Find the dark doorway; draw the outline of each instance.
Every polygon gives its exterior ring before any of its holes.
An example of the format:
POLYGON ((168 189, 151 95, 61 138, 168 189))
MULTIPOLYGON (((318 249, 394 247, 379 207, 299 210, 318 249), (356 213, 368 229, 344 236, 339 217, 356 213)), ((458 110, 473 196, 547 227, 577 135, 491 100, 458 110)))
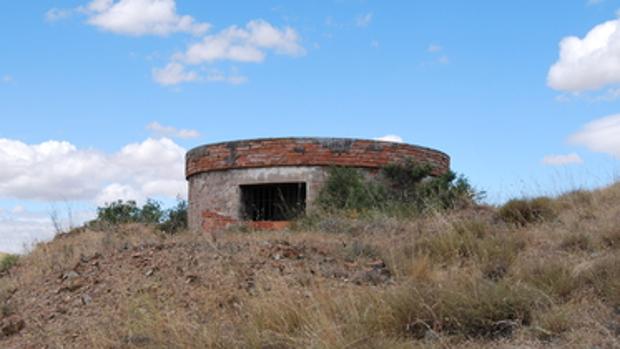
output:
POLYGON ((242 211, 245 220, 260 221, 284 221, 294 219, 305 212, 306 202, 306 183, 268 183, 270 184, 248 185, 244 185, 240 186, 241 190, 242 211))

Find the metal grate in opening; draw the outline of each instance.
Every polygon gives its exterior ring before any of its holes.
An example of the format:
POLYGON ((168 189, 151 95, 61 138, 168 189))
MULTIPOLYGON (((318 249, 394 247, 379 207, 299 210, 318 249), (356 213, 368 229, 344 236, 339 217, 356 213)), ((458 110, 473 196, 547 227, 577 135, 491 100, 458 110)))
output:
POLYGON ((244 219, 255 221, 282 221, 294 219, 305 212, 306 202, 306 183, 268 183, 270 184, 248 185, 240 185, 244 219))

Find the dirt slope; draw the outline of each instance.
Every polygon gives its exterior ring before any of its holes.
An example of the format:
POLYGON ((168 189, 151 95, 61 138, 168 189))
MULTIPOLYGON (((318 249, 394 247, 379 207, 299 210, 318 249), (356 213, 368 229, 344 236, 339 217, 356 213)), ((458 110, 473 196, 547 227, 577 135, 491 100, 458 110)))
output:
MULTIPOLYGON (((238 295, 255 295, 257 279, 275 279, 301 292, 306 284, 318 281, 330 288, 344 287, 349 284, 362 285, 384 284, 392 279, 383 261, 369 258, 349 260, 340 252, 343 242, 296 239, 290 241, 270 238, 262 239, 239 237, 216 242, 204 237, 187 236, 181 239, 165 239, 140 226, 120 227, 121 232, 105 233, 87 231, 61 238, 39 247, 19 265, 11 270, 5 281, 5 316, 3 324, 7 328, 3 347, 50 347, 91 345, 95 342, 105 345, 105 333, 97 333, 97 329, 108 326, 110 321, 124 321, 134 302, 157 302, 173 308, 181 309, 198 324, 209 320, 209 315, 201 312, 206 300, 213 301, 218 307, 234 309, 239 305, 238 295), (30 270, 35 259, 42 264, 43 270, 30 270), (91 244, 98 239, 99 248, 92 248, 91 244)), ((118 334, 120 338, 110 339, 110 346, 137 341, 150 342, 145 335, 118 334)))
POLYGON ((59 236, 53 241, 38 246, 0 277, 0 348, 274 348, 463 348, 619 348, 620 344, 620 186, 614 186, 601 191, 572 193, 546 203, 554 214, 543 220, 522 225, 505 223, 495 207, 419 217, 397 218, 374 214, 365 217, 328 215, 308 220, 304 226, 286 232, 257 232, 229 231, 213 237, 184 233, 169 238, 140 225, 117 227, 104 231, 83 231, 59 236))

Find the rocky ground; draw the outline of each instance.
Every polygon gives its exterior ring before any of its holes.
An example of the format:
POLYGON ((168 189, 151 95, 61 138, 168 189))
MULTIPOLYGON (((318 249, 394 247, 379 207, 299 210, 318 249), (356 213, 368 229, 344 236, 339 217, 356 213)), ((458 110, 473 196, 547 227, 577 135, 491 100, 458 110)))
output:
MULTIPOLYGON (((1 327, 3 338, 2 346, 7 348, 72 346, 79 347, 92 344, 92 329, 102 325, 101 321, 116 321, 125 317, 118 303, 138 295, 148 295, 155 300, 174 301, 176 306, 191 313, 195 304, 203 304, 205 292, 215 294, 220 298, 216 301, 220 307, 238 306, 237 293, 255 295, 257 279, 279 278, 291 288, 303 290, 303 286, 317 281, 334 288, 350 285, 382 285, 392 282, 391 274, 382 260, 373 258, 349 258, 341 252, 344 241, 289 241, 281 239, 236 239, 214 242, 204 238, 193 239, 189 237, 183 241, 171 241, 146 232, 144 227, 125 227, 124 234, 147 235, 146 241, 129 242, 117 237, 115 244, 99 252, 84 255, 71 245, 73 240, 80 240, 84 234, 99 235, 103 233, 85 231, 72 236, 60 237, 49 245, 62 244, 64 249, 74 249, 66 260, 75 259, 74 263, 58 268, 50 265, 49 271, 33 278, 19 278, 20 274, 29 274, 29 264, 21 264, 13 268, 2 278, 16 281, 5 285, 5 297, 1 327)), ((128 335, 120 339, 129 346, 150 342, 148 335, 128 335)), ((198 308, 193 316, 200 317, 198 308)))
POLYGON ((250 231, 240 228, 220 233, 216 237, 189 233, 167 236, 143 225, 114 226, 100 231, 78 230, 37 246, 13 263, 3 263, 0 279, 0 348, 469 348, 620 348, 620 185, 598 191, 570 193, 553 200, 543 200, 535 204, 549 212, 541 219, 510 222, 499 208, 487 207, 407 217, 372 214, 362 217, 349 213, 311 217, 282 232, 250 231))

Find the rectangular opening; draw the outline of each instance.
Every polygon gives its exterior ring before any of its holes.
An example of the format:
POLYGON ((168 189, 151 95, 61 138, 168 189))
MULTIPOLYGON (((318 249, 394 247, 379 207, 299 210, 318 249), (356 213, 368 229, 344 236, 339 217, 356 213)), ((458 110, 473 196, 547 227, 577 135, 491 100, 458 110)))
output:
POLYGON ((306 202, 306 183, 301 182, 299 183, 275 183, 252 185, 241 185, 242 212, 245 219, 255 221, 282 221, 291 220, 298 217, 305 212, 306 202))

